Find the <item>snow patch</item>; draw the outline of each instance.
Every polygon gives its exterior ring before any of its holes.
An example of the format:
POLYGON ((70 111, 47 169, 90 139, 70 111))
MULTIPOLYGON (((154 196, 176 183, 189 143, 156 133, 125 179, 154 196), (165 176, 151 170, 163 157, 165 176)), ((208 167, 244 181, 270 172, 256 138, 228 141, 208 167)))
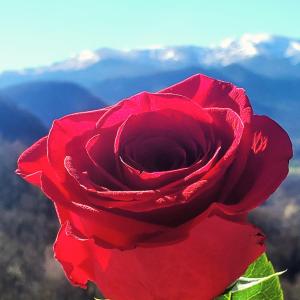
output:
POLYGON ((291 59, 291 61, 295 64, 300 63, 300 42, 294 41, 293 42, 292 41, 286 51, 285 56, 291 59))
POLYGON ((99 55, 98 55, 94 52, 90 50, 82 50, 84 51, 80 52, 78 56, 74 58, 76 59, 81 63, 91 62, 95 62, 99 60, 99 55))
POLYGON ((163 54, 162 53, 161 60, 173 60, 178 61, 180 59, 178 55, 175 50, 171 49, 168 49, 170 50, 166 50, 163 54))

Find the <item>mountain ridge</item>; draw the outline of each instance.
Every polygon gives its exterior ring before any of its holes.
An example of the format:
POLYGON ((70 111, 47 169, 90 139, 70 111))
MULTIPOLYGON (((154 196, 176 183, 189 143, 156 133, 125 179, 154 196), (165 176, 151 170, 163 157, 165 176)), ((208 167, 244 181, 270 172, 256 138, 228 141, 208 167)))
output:
POLYGON ((256 73, 270 77, 287 77, 291 76, 300 78, 300 39, 292 38, 261 33, 262 34, 245 34, 237 39, 228 38, 222 41, 219 45, 206 47, 189 45, 185 46, 159 46, 152 48, 126 50, 122 50, 107 48, 101 48, 95 51, 89 50, 85 50, 75 56, 63 61, 54 63, 48 66, 27 69, 19 71, 7 71, 0 73, 0 87, 11 85, 27 81, 42 80, 63 80, 76 82, 88 86, 94 83, 94 79, 103 80, 126 76, 128 77, 149 74, 161 71, 168 71, 182 69, 193 66, 201 66, 207 68, 225 67, 232 64, 238 64, 256 73), (274 73, 273 69, 276 65, 279 66, 274 73))
POLYGON ((76 112, 101 108, 105 106, 104 102, 99 97, 95 96, 89 91, 75 83, 69 82, 45 81, 35 81, 15 85, 1 89, 0 92, 3 96, 12 100, 10 101, 22 109, 23 109, 31 113, 41 120, 45 126, 49 127, 53 120, 68 114, 76 112))
POLYGON ((0 136, 1 138, 12 142, 19 141, 27 145, 29 145, 38 139, 47 134, 47 129, 38 118, 29 112, 16 106, 11 100, 7 98, 0 94, 0 136))

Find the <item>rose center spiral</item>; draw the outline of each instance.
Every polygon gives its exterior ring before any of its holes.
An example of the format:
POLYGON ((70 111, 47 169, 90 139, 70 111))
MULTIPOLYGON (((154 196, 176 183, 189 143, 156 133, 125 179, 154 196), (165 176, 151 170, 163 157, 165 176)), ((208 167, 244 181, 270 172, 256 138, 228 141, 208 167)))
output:
POLYGON ((188 167, 202 158, 205 152, 205 139, 202 125, 191 118, 180 114, 168 111, 168 112, 158 114, 154 113, 150 113, 144 114, 142 118, 136 116, 129 120, 124 126, 122 134, 121 144, 118 155, 123 162, 141 172, 158 172, 174 170, 188 167))

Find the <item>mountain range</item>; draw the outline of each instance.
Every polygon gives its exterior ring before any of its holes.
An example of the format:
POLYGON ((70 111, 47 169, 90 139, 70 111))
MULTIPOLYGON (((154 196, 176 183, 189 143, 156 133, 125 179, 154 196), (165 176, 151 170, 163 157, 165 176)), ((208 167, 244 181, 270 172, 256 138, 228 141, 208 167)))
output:
POLYGON ((106 48, 102 48, 94 51, 86 50, 71 58, 48 66, 18 71, 8 71, 0 73, 0 87, 6 86, 30 80, 58 80, 75 82, 90 87, 102 80, 123 77, 133 77, 143 75, 147 75, 164 71, 177 70, 193 66, 199 66, 207 68, 221 68, 233 64, 237 64, 257 74, 275 78, 282 77, 292 77, 300 78, 300 40, 281 36, 274 36, 267 34, 246 34, 238 39, 225 39, 219 45, 207 47, 195 46, 178 46, 168 47, 158 46, 147 49, 119 50, 106 48))

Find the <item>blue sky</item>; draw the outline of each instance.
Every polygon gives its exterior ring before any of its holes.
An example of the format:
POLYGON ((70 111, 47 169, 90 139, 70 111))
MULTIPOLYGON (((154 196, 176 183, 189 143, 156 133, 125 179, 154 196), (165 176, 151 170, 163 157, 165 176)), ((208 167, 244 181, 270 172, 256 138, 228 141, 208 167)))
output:
POLYGON ((216 44, 226 37, 237 37, 247 32, 254 33, 263 32, 300 38, 300 20, 299 16, 300 0, 254 0, 250 1, 234 0, 221 1, 203 0, 154 0, 150 1, 132 0, 42 0, 0 0, 0 70, 20 68, 43 65, 64 59, 85 49, 96 49, 102 47, 129 48, 138 48, 156 45, 175 45, 184 44, 207 45, 216 44))

